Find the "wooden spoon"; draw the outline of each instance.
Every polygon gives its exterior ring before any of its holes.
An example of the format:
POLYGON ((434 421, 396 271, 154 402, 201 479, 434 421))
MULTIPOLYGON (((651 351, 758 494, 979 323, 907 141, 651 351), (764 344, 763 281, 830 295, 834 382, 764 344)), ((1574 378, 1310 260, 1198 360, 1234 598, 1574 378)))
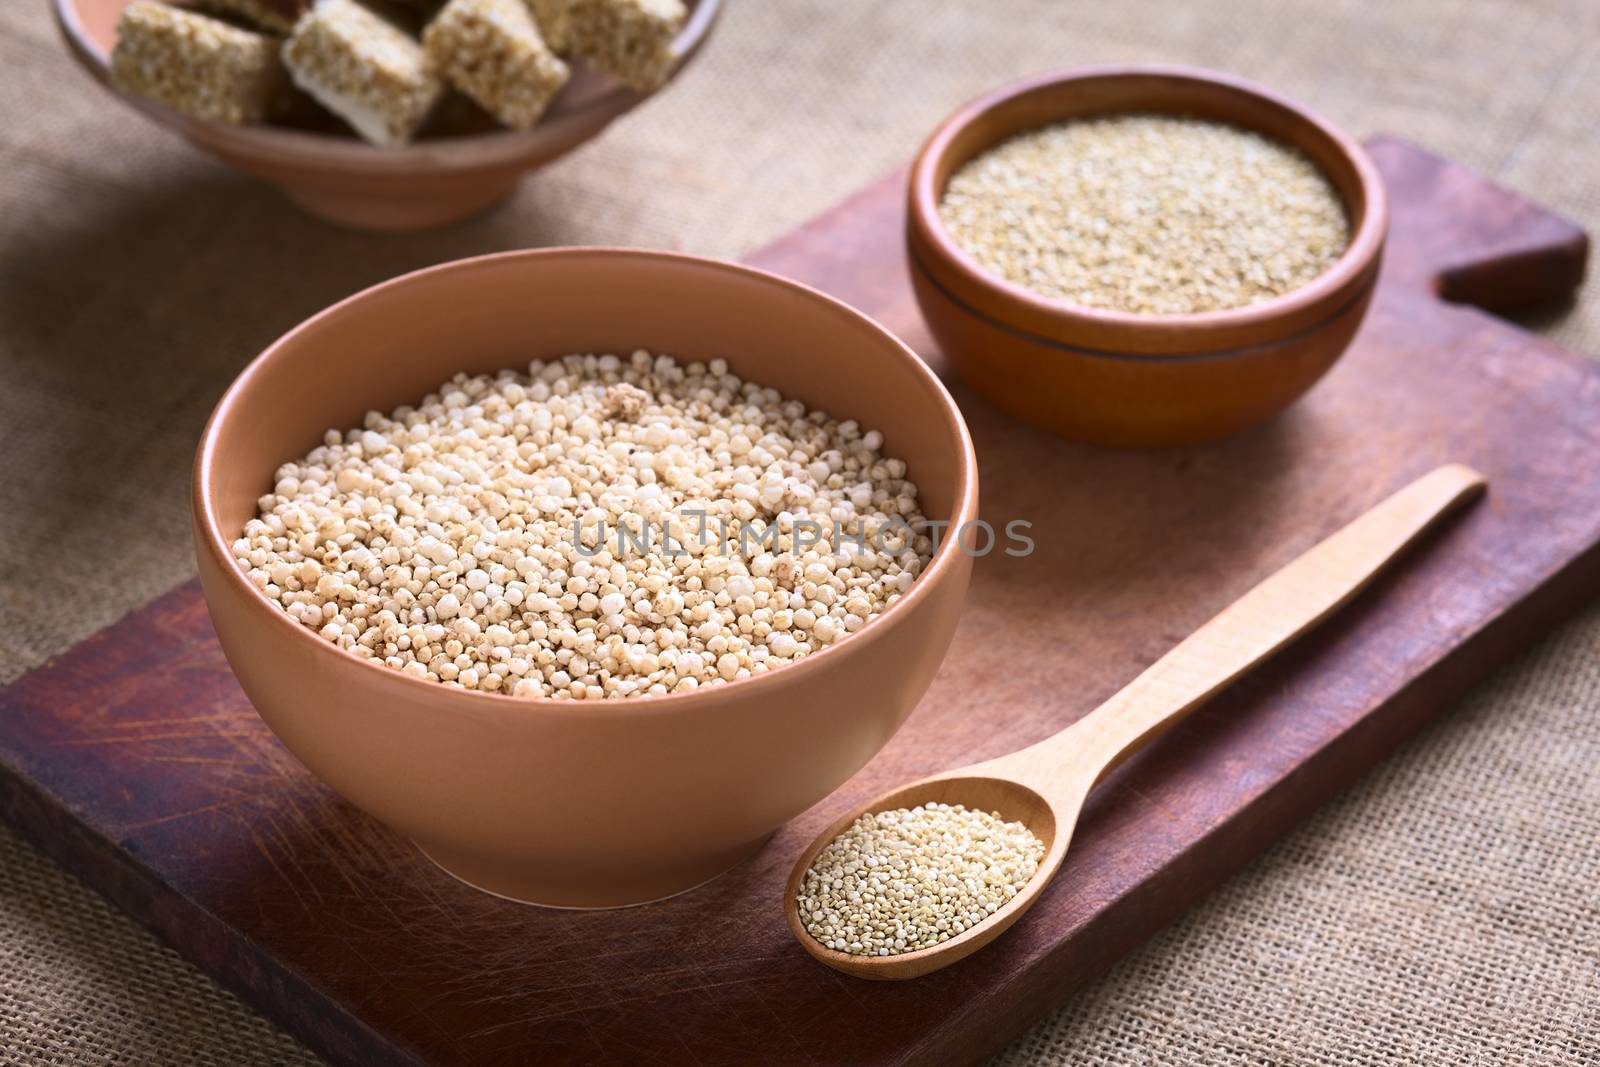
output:
POLYGON ((1107 772, 1246 671, 1342 606, 1435 520, 1485 487, 1484 477, 1462 465, 1446 465, 1413 482, 1264 581, 1178 645, 1094 711, 1053 736, 1012 754, 932 776, 884 794, 828 826, 799 857, 785 890, 785 914, 793 934, 811 955, 839 971, 870 979, 910 979, 955 963, 998 937, 1032 905, 1060 867, 1088 792, 1107 772), (797 890, 816 855, 862 814, 938 802, 997 812, 1007 820, 1021 820, 1046 845, 1046 854, 1028 885, 990 917, 935 947, 889 956, 856 956, 829 949, 807 932, 797 910, 797 890))

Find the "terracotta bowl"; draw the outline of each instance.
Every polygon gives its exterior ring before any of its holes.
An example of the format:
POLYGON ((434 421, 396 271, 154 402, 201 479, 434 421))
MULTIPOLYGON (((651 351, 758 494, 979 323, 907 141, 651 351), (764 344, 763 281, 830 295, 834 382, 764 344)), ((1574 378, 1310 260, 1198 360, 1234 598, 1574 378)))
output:
MULTIPOLYGON (((600 133, 613 120, 642 102, 646 96, 578 65, 568 85, 535 127, 525 132, 505 130, 468 106, 445 107, 421 139, 406 148, 383 148, 367 145, 331 118, 311 119, 308 128, 236 125, 192 119, 154 101, 113 93, 145 116, 179 133, 195 146, 280 187, 300 207, 319 218, 355 228, 382 231, 414 231, 440 226, 479 213, 510 195, 524 174, 553 160, 600 133)), ((58 25, 72 54, 90 74, 110 90, 109 56, 115 43, 117 19, 130 0, 53 0, 58 25)), ((680 58, 674 77, 692 60, 707 38, 719 13, 722 0, 688 0, 692 12, 674 47, 680 58)))
POLYGON ((193 517, 200 577, 220 642, 243 689, 277 736, 312 772, 354 804, 408 836, 441 866, 470 884, 516 899, 563 906, 612 906, 652 900, 693 887, 754 852, 775 829, 837 788, 890 740, 929 684, 956 626, 973 561, 948 536, 908 594, 860 632, 790 667, 718 687, 645 699, 577 702, 518 698, 443 687, 349 655, 293 621, 247 581, 229 550, 281 463, 314 448, 326 428, 357 426, 364 412, 415 402, 458 371, 487 372, 576 351, 629 353, 640 346, 690 359, 726 358, 736 373, 883 432, 888 452, 906 458, 928 515, 960 526, 976 517, 977 476, 972 443, 949 393, 908 348, 866 316, 803 286, 748 268, 664 252, 559 248, 490 256, 433 267, 369 289, 313 317, 277 341, 247 367, 223 397, 204 432, 194 470, 193 517))
POLYGON ((936 130, 915 159, 909 182, 908 244, 917 299, 933 334, 970 386, 1019 419, 1075 440, 1119 446, 1174 446, 1220 437, 1262 422, 1291 404, 1325 373, 1351 341, 1371 301, 1387 230, 1386 193, 1373 163, 1357 143, 1302 107, 1268 90, 1216 72, 1163 67, 1091 68, 1039 77, 1000 89, 959 110, 936 130), (988 272, 959 248, 938 219, 937 206, 952 172, 986 149, 1017 133, 1071 118, 1131 111, 1180 114, 1226 121, 1295 145, 1323 169, 1342 198, 1352 225, 1352 244, 1327 272, 1298 290, 1250 307, 1186 315, 1145 315, 1089 309, 1042 297, 988 272))

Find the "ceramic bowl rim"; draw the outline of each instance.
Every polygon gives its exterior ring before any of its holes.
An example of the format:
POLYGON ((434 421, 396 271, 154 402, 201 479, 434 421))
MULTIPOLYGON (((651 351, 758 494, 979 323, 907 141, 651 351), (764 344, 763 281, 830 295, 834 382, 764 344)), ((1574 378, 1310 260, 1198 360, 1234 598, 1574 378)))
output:
MULTIPOLYGON (((1019 307, 1037 318, 1052 320, 1064 328, 1112 329, 1170 341, 1199 334, 1265 327, 1327 302, 1330 315, 1352 298, 1346 291, 1371 286, 1356 284, 1380 257, 1390 223, 1386 187, 1374 163, 1359 143, 1308 107, 1267 87, 1226 73, 1191 66, 1160 64, 1120 64, 1082 67, 1040 74, 1001 86, 961 106, 934 129, 912 162, 908 185, 908 225, 913 236, 964 283, 992 295, 1008 307, 1019 307), (1097 80, 1112 81, 1143 77, 1185 81, 1258 99, 1292 115, 1331 144, 1355 175, 1364 201, 1362 218, 1342 255, 1315 279, 1282 295, 1251 305, 1189 314, 1146 314, 1090 308, 1043 296, 992 273, 965 252, 943 226, 937 209, 942 192, 935 179, 956 138, 973 124, 1023 96, 1068 85, 1097 80)), ((1202 343, 1192 351, 1145 351, 1134 349, 1100 352, 1098 346, 1079 346, 1061 336, 1046 335, 990 311, 981 315, 992 324, 1035 340, 1089 354, 1156 361, 1192 358, 1212 351, 1202 343)), ((1219 345, 1219 349, 1252 348, 1272 338, 1247 343, 1219 345)), ((926 263, 912 263, 938 282, 926 263)), ((1314 330, 1318 322, 1296 330, 1314 330)))
POLYGON ((203 429, 192 469, 191 506, 199 550, 207 554, 234 595, 252 606, 246 609, 329 665, 329 671, 368 670, 374 683, 409 686, 417 698, 456 705, 449 714, 476 712, 502 720, 525 721, 539 714, 609 718, 667 714, 742 702, 783 685, 803 684, 824 667, 841 665, 847 656, 860 656, 935 594, 934 587, 948 581, 959 568, 960 537, 947 535, 905 595, 860 630, 786 667, 713 686, 634 699, 560 700, 548 697, 525 697, 448 687, 351 654, 327 642, 277 608, 247 578, 232 555, 233 536, 222 530, 213 491, 215 473, 225 462, 218 449, 224 423, 248 403, 263 371, 304 335, 355 306, 395 290, 427 286, 444 274, 498 269, 519 261, 625 257, 742 275, 799 294, 816 309, 846 319, 874 335, 907 364, 929 400, 942 416, 947 437, 953 438, 958 464, 950 511, 953 530, 977 518, 978 469, 973 442, 958 405, 934 372, 901 340, 870 316, 817 289, 759 268, 685 253, 605 246, 575 246, 502 252, 455 260, 403 274, 348 296, 298 324, 266 347, 233 379, 203 429))

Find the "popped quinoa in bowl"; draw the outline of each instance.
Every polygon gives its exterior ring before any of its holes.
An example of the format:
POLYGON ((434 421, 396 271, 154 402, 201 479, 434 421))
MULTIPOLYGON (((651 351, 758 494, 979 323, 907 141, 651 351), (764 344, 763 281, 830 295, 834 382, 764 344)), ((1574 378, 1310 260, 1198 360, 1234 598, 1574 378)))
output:
POLYGON ((933 536, 902 458, 882 456, 883 436, 733 376, 725 359, 688 364, 638 349, 631 356, 576 354, 490 375, 456 375, 415 405, 367 414, 360 427, 329 431, 310 454, 282 466, 232 550, 248 578, 291 617, 345 651, 427 680, 474 690, 564 699, 653 696, 725 683, 793 664, 859 631, 904 595, 931 556, 933 536))
POLYGON ((245 693, 278 737, 311 771, 348 800, 403 833, 446 870, 469 883, 511 898, 565 906, 611 906, 651 900, 690 888, 753 853, 776 828, 838 787, 893 736, 929 683, 954 632, 973 562, 954 537, 945 537, 897 598, 856 630, 782 667, 723 680, 716 655, 718 681, 636 699, 574 700, 547 695, 513 696, 422 678, 339 647, 254 584, 234 548, 288 459, 313 452, 331 427, 356 428, 368 412, 395 412, 460 376, 518 377, 537 359, 548 369, 568 356, 646 351, 672 354, 683 369, 725 359, 728 373, 833 418, 882 435, 878 461, 901 460, 920 514, 959 529, 977 519, 977 471, 972 445, 959 411, 941 383, 908 348, 869 318, 811 289, 750 268, 671 253, 612 249, 553 249, 488 256, 430 268, 367 290, 315 316, 269 347, 228 389, 203 435, 195 467, 194 520, 201 583, 222 646, 245 693))

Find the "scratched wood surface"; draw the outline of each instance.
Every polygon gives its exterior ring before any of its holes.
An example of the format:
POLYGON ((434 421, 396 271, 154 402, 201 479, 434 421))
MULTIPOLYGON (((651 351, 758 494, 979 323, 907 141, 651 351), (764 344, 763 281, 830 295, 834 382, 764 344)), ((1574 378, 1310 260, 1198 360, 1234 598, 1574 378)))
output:
MULTIPOLYGON (((941 675, 901 735, 847 787, 781 832, 758 857, 698 891, 658 905, 605 913, 547 911, 510 904, 463 888, 312 780, 259 723, 225 667, 195 584, 190 582, 0 692, 0 811, 69 867, 325 1055, 341 1063, 902 1064, 978 1061, 1196 900, 1600 587, 1600 369, 1455 298, 1509 312, 1570 294, 1582 273, 1587 242, 1573 226, 1403 142, 1373 146, 1394 195, 1394 236, 1378 298, 1355 348, 1308 398, 1271 426, 1216 446, 1135 455, 1075 447, 1011 425, 954 383, 980 453, 984 516, 1032 521, 1037 553, 981 561, 961 628, 941 675), (1043 737, 1082 715, 1251 584, 1415 475, 1449 459, 1473 464, 1492 478, 1491 497, 1437 534, 1335 620, 1125 765, 1093 797, 1063 872, 1019 926, 975 958, 914 983, 867 984, 821 968, 788 939, 777 895, 791 860, 814 831, 857 798, 940 767, 999 754, 1043 737)), ((891 177, 753 258, 833 292, 880 318, 940 366, 912 304, 901 253, 901 181, 891 177)))

